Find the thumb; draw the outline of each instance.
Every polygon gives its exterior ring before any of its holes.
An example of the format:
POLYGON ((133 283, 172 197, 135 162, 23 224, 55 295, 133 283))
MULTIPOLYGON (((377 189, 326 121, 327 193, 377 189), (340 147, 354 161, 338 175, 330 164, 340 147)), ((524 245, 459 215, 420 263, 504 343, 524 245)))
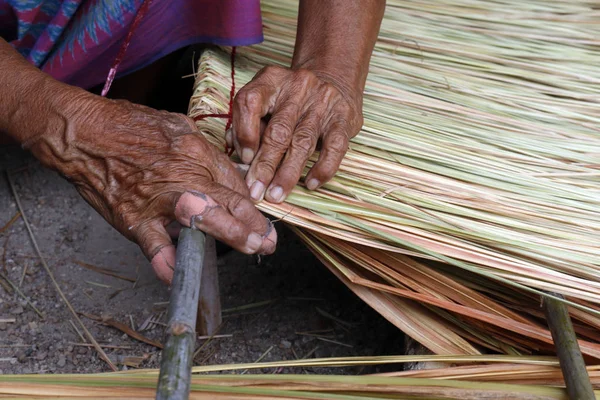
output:
POLYGON ((170 285, 172 280, 175 266, 175 257, 176 251, 171 239, 164 226, 159 220, 152 220, 141 224, 137 229, 135 236, 140 247, 145 254, 151 261, 152 266, 155 273, 160 280, 170 285))

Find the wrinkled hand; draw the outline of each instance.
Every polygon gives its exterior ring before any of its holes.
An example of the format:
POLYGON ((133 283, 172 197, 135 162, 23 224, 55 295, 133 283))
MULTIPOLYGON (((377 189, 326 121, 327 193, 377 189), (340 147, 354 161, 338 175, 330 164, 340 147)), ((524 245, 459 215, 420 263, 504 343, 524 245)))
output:
POLYGON ((175 249, 164 226, 175 220, 185 226, 194 226, 242 252, 267 254, 275 251, 276 233, 269 221, 257 210, 248 196, 248 189, 234 164, 223 154, 219 152, 198 133, 193 121, 182 115, 159 111, 127 102, 108 100, 79 91, 77 96, 65 99, 63 124, 53 123, 51 131, 25 144, 46 164, 57 169, 73 183, 84 198, 111 224, 122 234, 139 244, 161 280, 170 283, 175 263, 175 249))
POLYGON ((273 66, 264 67, 245 87, 239 91, 234 102, 232 131, 225 136, 229 146, 234 147, 244 163, 251 164, 246 180, 253 199, 258 202, 264 197, 271 202, 280 203, 286 198, 300 178, 309 158, 320 143, 320 156, 305 178, 305 185, 312 190, 317 189, 335 175, 348 148, 349 140, 358 133, 362 125, 362 93, 347 86, 330 76, 306 69, 295 70, 273 66), (265 119, 270 116, 266 124, 265 119))

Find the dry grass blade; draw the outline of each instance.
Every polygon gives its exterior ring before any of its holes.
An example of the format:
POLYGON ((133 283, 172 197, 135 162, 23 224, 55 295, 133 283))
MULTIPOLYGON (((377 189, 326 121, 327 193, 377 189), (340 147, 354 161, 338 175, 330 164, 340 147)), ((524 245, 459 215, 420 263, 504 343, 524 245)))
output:
POLYGON ((136 279, 128 277, 121 275, 115 271, 108 269, 95 266, 81 261, 75 260, 74 262, 78 265, 79 265, 87 269, 106 275, 114 277, 131 282, 136 282, 136 279))
POLYGON ((162 343, 153 340, 148 338, 140 333, 134 330, 126 324, 122 323, 111 318, 106 318, 93 315, 86 313, 82 313, 80 314, 88 318, 102 323, 108 326, 110 326, 120 331, 137 340, 151 345, 160 349, 164 348, 163 347, 162 343))
POLYGON ((21 217, 21 213, 19 212, 18 212, 1 228, 0 229, 0 234, 4 233, 6 231, 21 217))
POLYGON ((45 317, 35 306, 29 299, 19 288, 19 287, 9 280, 7 276, 0 272, 0 278, 1 278, 10 285, 10 288, 16 292, 27 304, 28 306, 32 308, 32 309, 40 318, 44 319, 45 317))
MULTIPOLYGON (((556 360, 546 358, 469 356, 465 357, 427 357, 461 365, 427 371, 413 371, 392 376, 290 375, 193 375, 191 399, 344 399, 352 400, 365 399, 432 398, 457 399, 566 399, 561 381, 554 378, 559 370, 556 360), (467 365, 479 361, 493 362, 489 365, 467 365), (555 388, 544 382, 549 376, 555 388), (527 385, 515 384, 521 380, 526 381, 527 385)), ((124 398, 153 398, 158 370, 135 370, 117 373, 82 375, 48 375, 0 376, 0 396, 38 396, 42 398, 89 398, 100 397, 109 399, 124 398)), ((406 362, 428 359, 424 357, 399 356, 343 359, 304 360, 244 365, 202 367, 205 371, 220 372, 244 367, 263 368, 278 366, 325 365, 368 365, 387 362, 406 362)), ((600 384, 600 380, 595 373, 600 367, 590 367, 590 373, 595 385, 600 384)))

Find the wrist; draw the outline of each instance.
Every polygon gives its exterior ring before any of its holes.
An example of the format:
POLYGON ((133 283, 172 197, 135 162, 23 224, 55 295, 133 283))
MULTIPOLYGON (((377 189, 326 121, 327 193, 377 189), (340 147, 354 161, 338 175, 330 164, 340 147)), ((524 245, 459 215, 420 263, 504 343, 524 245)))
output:
POLYGON ((41 163, 53 169, 61 170, 61 160, 65 159, 69 150, 77 139, 78 131, 75 127, 75 122, 80 118, 80 114, 91 107, 85 106, 91 102, 87 99, 94 96, 82 89, 67 85, 55 80, 49 76, 40 72, 29 77, 24 83, 14 85, 11 91, 15 94, 3 110, 4 114, 2 118, 3 129, 8 135, 25 149, 30 150, 41 163))
POLYGON ((312 72, 320 78, 335 85, 339 89, 343 91, 345 95, 352 96, 362 96, 364 89, 365 78, 359 69, 354 65, 346 65, 343 61, 330 59, 326 56, 317 56, 304 59, 294 59, 291 66, 293 70, 300 69, 306 69, 312 72))

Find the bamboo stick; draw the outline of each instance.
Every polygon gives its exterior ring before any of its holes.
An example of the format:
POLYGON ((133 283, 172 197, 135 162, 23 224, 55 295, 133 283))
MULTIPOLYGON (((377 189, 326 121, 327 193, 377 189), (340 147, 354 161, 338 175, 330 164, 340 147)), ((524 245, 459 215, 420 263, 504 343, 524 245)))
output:
MULTIPOLYGON (((595 400, 596 398, 577 339, 568 310, 566 305, 553 297, 548 296, 544 298, 544 308, 547 320, 555 345, 560 365, 566 385, 567 390, 570 399, 585 400, 595 400)), ((559 294, 554 293, 553 296, 558 297, 563 297, 559 294)))
POLYGON ((157 400, 187 400, 189 396, 194 345, 196 336, 195 330, 200 287, 204 260, 205 244, 205 235, 200 231, 187 228, 183 228, 179 237, 169 310, 169 320, 167 328, 167 339, 162 354, 161 366, 156 397, 157 400))
POLYGON ((196 330, 199 335, 210 336, 214 335, 218 330, 222 322, 222 314, 218 278, 216 244, 214 238, 208 236, 206 239, 204 264, 201 277, 200 298, 197 315, 196 330))

